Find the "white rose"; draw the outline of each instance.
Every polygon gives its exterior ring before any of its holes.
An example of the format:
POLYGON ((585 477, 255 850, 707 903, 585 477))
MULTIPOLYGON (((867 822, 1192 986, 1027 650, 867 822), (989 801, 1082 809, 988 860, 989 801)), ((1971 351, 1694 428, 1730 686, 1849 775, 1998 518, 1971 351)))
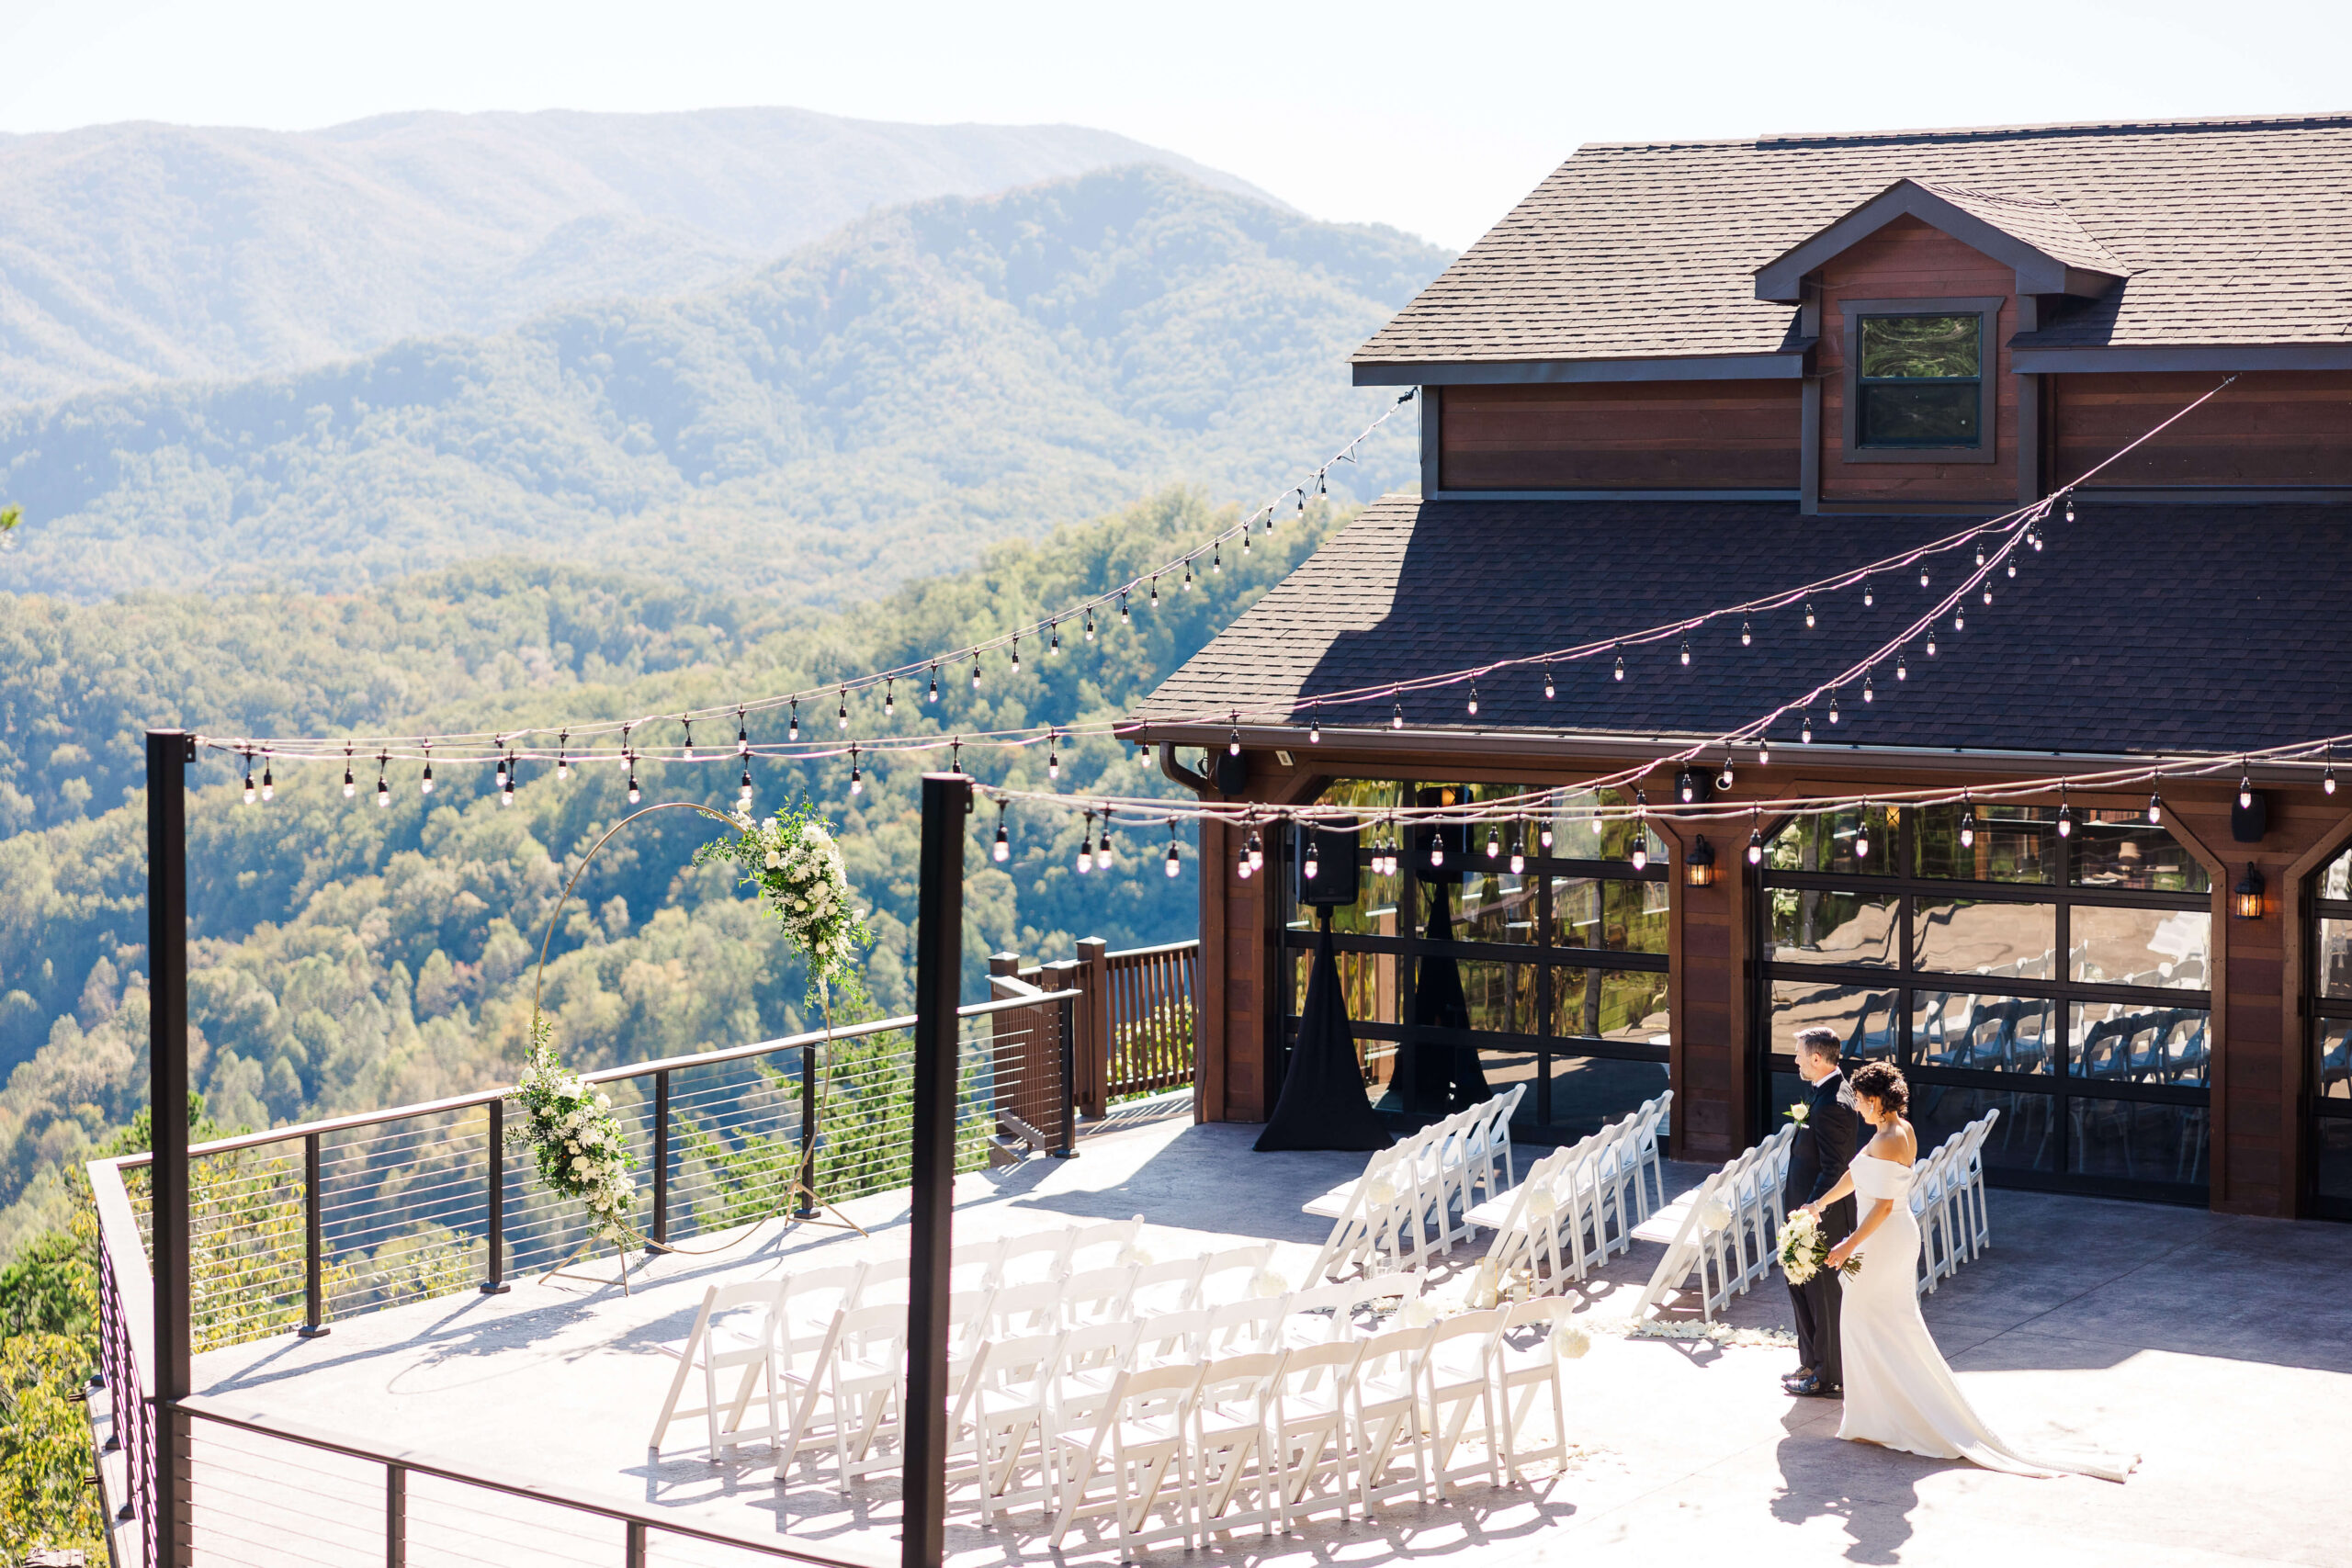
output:
POLYGON ((772 849, 766 852, 764 864, 769 868, 773 869, 781 868, 784 863, 784 857, 779 851, 772 849))

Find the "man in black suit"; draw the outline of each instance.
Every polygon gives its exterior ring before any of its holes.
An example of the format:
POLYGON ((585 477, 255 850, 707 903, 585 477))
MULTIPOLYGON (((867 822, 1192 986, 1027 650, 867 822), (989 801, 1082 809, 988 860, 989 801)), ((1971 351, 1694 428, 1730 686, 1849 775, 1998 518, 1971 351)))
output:
MULTIPOLYGON (((1815 1027, 1800 1031, 1795 1039, 1795 1066, 1809 1089, 1804 1112, 1792 1143, 1790 1165, 1782 1194, 1784 1213, 1819 1198, 1837 1183, 1857 1154, 1861 1122, 1852 1105, 1838 1062, 1839 1039, 1833 1030, 1815 1027)), ((1842 1393, 1842 1367, 1839 1355, 1838 1322, 1842 1280, 1837 1270, 1823 1269, 1803 1286, 1791 1286, 1801 1366, 1782 1381, 1789 1393, 1804 1397, 1833 1397, 1842 1393)), ((1832 1247, 1851 1233, 1857 1222, 1857 1206, 1850 1196, 1825 1209, 1820 1215, 1823 1233, 1832 1247)))

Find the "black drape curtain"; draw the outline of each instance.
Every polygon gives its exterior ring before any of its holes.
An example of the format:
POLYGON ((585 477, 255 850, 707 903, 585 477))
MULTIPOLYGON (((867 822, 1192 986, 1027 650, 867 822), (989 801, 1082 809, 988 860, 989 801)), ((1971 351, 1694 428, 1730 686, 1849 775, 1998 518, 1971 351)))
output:
MULTIPOLYGON (((1408 1110, 1420 1115, 1442 1115, 1490 1098, 1476 1047, 1410 1038, 1400 1054, 1399 1071, 1408 1110)), ((1458 962, 1450 955, 1425 955, 1417 962, 1412 1024, 1424 1028, 1468 1031, 1470 1022, 1458 962)), ((1426 885, 1431 903, 1423 935, 1431 942, 1452 940, 1449 883, 1426 885)))
POLYGON ((1338 971, 1328 909, 1321 910, 1321 925, 1298 1025, 1297 1037, 1274 1111, 1255 1147, 1259 1152, 1316 1150, 1367 1152, 1390 1147, 1393 1143, 1367 1100, 1338 971))

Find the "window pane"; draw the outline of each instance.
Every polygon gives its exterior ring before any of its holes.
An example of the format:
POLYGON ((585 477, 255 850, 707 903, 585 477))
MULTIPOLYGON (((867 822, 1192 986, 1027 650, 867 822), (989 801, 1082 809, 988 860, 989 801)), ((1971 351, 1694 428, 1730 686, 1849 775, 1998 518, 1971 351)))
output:
POLYGON ((2209 911, 2165 911, 2076 905, 2071 912, 2071 978, 2084 982, 2199 990, 2208 987, 2211 919, 2209 911))
POLYGON ((1915 908, 1913 925, 1916 967, 1925 970, 1994 977, 2052 978, 2055 951, 2055 906, 1966 899, 1920 897, 1915 908))
POLYGON ((1488 1032, 1532 1034, 1541 1032, 1536 1004, 1535 966, 1462 959, 1458 963, 1471 1029, 1488 1032))
POLYGON ((2059 1100, 2052 1094, 1971 1089, 1928 1083, 1913 1083, 1910 1113, 1922 1150, 1932 1150, 1969 1122, 1995 1110, 2000 1116, 1989 1134, 1982 1152, 1988 1170, 2054 1172, 2059 1142, 2055 1125, 2059 1100))
MULTIPOLYGON (((1598 817, 1600 810, 1620 808, 1632 803, 1630 796, 1614 790, 1602 790, 1557 806, 1552 818, 1554 843, 1548 853, 1555 858, 1582 860, 1629 860, 1634 840, 1634 824, 1627 819, 1602 820, 1598 817)), ((1651 859, 1661 863, 1667 859, 1667 846, 1655 831, 1644 829, 1651 859)), ((1508 786, 1515 791, 1527 786, 1508 786)))
MULTIPOLYGON (((1357 900, 1350 905, 1332 907, 1332 930, 1339 934, 1395 936, 1400 934, 1396 903, 1401 891, 1401 876, 1374 875, 1360 859, 1357 900)), ((1316 926, 1318 911, 1289 900, 1288 928, 1293 931, 1311 933, 1316 926)), ((1289 872, 1286 866, 1277 870, 1271 861, 1266 874, 1281 874, 1286 901, 1290 892, 1289 872)), ((1327 857, 1338 852, 1339 836, 1327 834, 1319 852, 1327 857)), ((1366 836, 1360 855, 1368 859, 1371 838, 1366 836)))
POLYGON ((1842 874, 1892 874, 1894 871, 1893 827, 1887 808, 1872 807, 1866 815, 1859 808, 1801 817, 1786 825, 1769 841, 1766 865, 1772 870, 1821 871, 1842 874), (1867 846, 1868 855, 1857 854, 1858 846, 1867 846))
POLYGON ((2318 921, 2314 979, 2320 997, 2340 999, 2352 998, 2352 920, 2324 919, 2318 921))
POLYGON ((2202 894, 2210 891, 2211 882, 2203 867, 2162 827, 2148 824, 2143 812, 2103 810, 2080 813, 2074 838, 2074 876, 2078 885, 2092 886, 2202 894))
POLYGON ((1894 1011, 1897 992, 1780 979, 1772 983, 1770 1030, 1771 1050, 1776 1055, 1793 1056, 1795 1033, 1805 1027, 1821 1026, 1835 1030, 1841 1041, 1841 1054, 1849 1058, 1893 1060, 1896 1054, 1897 1022, 1894 1011))
POLYGON ((1665 884, 1634 880, 1555 875, 1552 880, 1554 947, 1663 954, 1667 952, 1668 892, 1665 884))
POLYGON ((2315 1079, 2319 1096, 2339 1107, 2352 1103, 2352 1021, 2318 1020, 2313 1036, 2317 1059, 2315 1079))
POLYGON ((1666 1091, 1669 1086, 1668 1064, 1555 1055, 1552 1071, 1552 1126, 1563 1136, 1583 1137, 1628 1114, 1647 1100, 1666 1091))
POLYGON ((2314 1149, 2318 1196, 2339 1204, 2352 1203, 2352 1119, 2322 1118, 2314 1123, 2314 1149))
MULTIPOLYGON (((1398 1023, 1398 966, 1401 961, 1393 955, 1339 952, 1334 956, 1348 1015, 1352 1022, 1398 1023)), ((1289 957, 1291 971, 1291 1016, 1302 1013, 1312 961, 1312 952, 1293 948, 1289 957)))
POLYGON ((1557 966, 1552 969, 1555 1032, 1555 1035, 1596 1037, 1664 1046, 1669 1034, 1667 974, 1557 966))
POLYGON ((2317 897, 2331 899, 2352 899, 2352 850, 2347 850, 2327 864, 2320 874, 2317 884, 2317 897))
POLYGON ((1893 967, 1898 964, 1899 895, 1867 892, 1779 888, 1770 890, 1771 961, 1893 967))
POLYGON ((1459 915, 1454 932, 1456 941, 1533 944, 1537 940, 1537 883, 1534 878, 1491 873, 1481 870, 1464 875, 1460 896, 1459 915))
POLYGON ((1980 316, 1970 314, 1945 316, 1865 316, 1860 322, 1860 374, 1866 378, 1975 378, 1981 374, 1980 316))
POLYGON ((2055 880, 2056 813, 2053 808, 1984 803, 1973 807, 1977 826, 1971 845, 1960 843, 1962 820, 1970 807, 1960 805, 1929 806, 1917 812, 1917 874, 1922 877, 2007 883, 2044 884, 2055 880))
POLYGON ((2078 1003, 2073 1008, 2071 1060, 2073 1076, 2090 1082, 2121 1082, 2206 1088, 2210 1060, 2209 1013, 2200 1009, 2153 1009, 2128 1004, 2078 1003))
POLYGON ((1914 994, 1912 1059, 1920 1066, 2048 1076, 2056 1072, 2055 1003, 2049 1000, 1922 990, 1914 994))
POLYGON ((1863 383, 1859 389, 1858 442, 1864 446, 1974 446, 1979 441, 1980 390, 1977 382, 1897 382, 1863 383))
POLYGON ((2210 1117, 2206 1107, 2148 1103, 2078 1097, 2067 1100, 2071 1123, 2069 1173, 2138 1181, 2202 1183, 2207 1178, 2206 1163, 2210 1117))

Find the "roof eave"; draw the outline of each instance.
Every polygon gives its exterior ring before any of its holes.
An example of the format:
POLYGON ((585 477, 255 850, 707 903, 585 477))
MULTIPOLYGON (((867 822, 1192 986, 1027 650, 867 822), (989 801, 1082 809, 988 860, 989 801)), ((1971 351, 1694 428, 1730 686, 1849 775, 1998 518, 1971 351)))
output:
POLYGON ((1779 351, 1758 354, 1598 359, 1551 358, 1498 361, 1355 359, 1351 364, 1355 386, 1497 385, 1802 378, 1806 354, 1815 340, 1790 338, 1779 351))
POLYGON ((1755 297, 1760 301, 1794 305, 1802 302, 1804 279, 1823 265, 1901 217, 1912 216, 2015 270, 2019 294, 2097 299, 2122 279, 2124 275, 2068 264, 1905 178, 1755 271, 1755 297))

